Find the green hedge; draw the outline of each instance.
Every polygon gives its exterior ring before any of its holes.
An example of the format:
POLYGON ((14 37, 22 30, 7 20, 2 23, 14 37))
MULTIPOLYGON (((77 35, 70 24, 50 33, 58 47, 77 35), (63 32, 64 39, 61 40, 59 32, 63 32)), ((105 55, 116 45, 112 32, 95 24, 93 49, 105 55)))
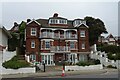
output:
POLYGON ((112 45, 107 45, 103 44, 105 45, 97 45, 97 50, 101 51, 105 51, 107 53, 108 59, 115 60, 120 60, 120 46, 112 45), (115 54, 115 56, 112 55, 115 54))
POLYGON ((27 61, 23 60, 18 60, 18 56, 14 56, 11 60, 7 61, 2 64, 3 67, 13 69, 17 69, 25 67, 29 67, 30 65, 27 61))
POLYGON ((90 59, 92 60, 86 61, 81 61, 77 63, 75 64, 79 66, 84 66, 95 65, 100 64, 100 60, 90 59))

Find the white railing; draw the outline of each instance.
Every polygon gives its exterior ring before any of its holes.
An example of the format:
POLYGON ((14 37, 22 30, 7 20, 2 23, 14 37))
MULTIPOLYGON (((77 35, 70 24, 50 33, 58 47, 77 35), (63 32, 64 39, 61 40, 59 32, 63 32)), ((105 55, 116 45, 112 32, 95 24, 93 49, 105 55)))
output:
POLYGON ((67 34, 63 33, 65 34, 53 33, 40 33, 40 38, 54 38, 67 39, 77 39, 77 34, 69 34, 71 33, 67 34))
POLYGON ((63 51, 70 51, 70 48, 67 46, 52 46, 51 49, 51 51, 59 52, 61 51, 65 52, 63 51))
POLYGON ((107 53, 99 51, 95 51, 97 52, 91 52, 90 57, 90 58, 95 59, 99 59, 102 65, 103 64, 105 66, 111 65, 118 68, 119 70, 120 68, 120 60, 115 60, 117 61, 108 59, 107 53))

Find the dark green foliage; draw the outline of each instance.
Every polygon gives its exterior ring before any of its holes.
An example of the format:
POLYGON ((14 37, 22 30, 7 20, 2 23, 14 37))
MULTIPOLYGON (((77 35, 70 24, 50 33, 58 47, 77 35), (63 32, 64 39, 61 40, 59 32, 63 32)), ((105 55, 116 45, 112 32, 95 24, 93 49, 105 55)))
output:
POLYGON ((84 66, 95 65, 100 64, 100 60, 90 59, 92 60, 86 61, 81 61, 77 63, 75 64, 79 66, 84 66))
POLYGON ((102 20, 93 18, 94 17, 88 17, 88 16, 83 19, 86 20, 86 23, 89 27, 89 39, 90 45, 92 45, 96 43, 97 43, 98 39, 99 36, 103 33, 107 33, 105 26, 102 20))
POLYGON ((3 63, 2 66, 6 68, 15 69, 26 67, 29 67, 30 65, 27 61, 23 60, 18 60, 18 57, 20 56, 14 56, 12 59, 3 63))
POLYGON ((107 68, 113 68, 117 69, 118 68, 111 65, 108 65, 107 68))
POLYGON ((112 45, 97 45, 98 48, 96 49, 103 52, 104 51, 107 53, 108 59, 115 60, 120 60, 120 46, 112 45))
POLYGON ((79 61, 81 62, 76 63, 76 65, 81 66, 87 66, 91 65, 87 62, 79 61))
POLYGON ((17 38, 18 34, 14 33, 11 33, 12 37, 13 38, 8 39, 8 51, 15 51, 17 46, 18 46, 19 43, 17 38))

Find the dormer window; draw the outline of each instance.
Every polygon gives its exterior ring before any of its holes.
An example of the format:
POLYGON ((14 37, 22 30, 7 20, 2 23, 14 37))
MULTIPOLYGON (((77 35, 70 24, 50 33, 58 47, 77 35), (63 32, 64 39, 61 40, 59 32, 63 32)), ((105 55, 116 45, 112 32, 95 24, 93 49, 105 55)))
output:
POLYGON ((75 20, 73 24, 75 27, 80 26, 78 25, 85 24, 86 26, 86 21, 84 20, 77 19, 79 20, 75 20))
POLYGON ((50 19, 49 22, 49 24, 67 24, 67 20, 61 19, 50 19))
POLYGON ((67 19, 62 17, 59 17, 57 13, 55 13, 52 18, 51 16, 49 19, 49 24, 67 24, 67 19))
POLYGON ((49 24, 57 24, 58 22, 58 20, 56 19, 50 19, 49 24))

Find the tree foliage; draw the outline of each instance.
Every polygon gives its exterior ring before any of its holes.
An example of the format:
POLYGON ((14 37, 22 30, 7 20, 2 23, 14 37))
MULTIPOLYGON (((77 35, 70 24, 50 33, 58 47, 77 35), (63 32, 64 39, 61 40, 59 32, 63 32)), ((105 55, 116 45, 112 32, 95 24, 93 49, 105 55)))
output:
POLYGON ((97 18, 98 19, 96 19, 92 17, 88 17, 88 16, 83 19, 86 20, 86 23, 89 27, 89 39, 90 45, 92 45, 96 43, 97 43, 98 39, 99 36, 103 33, 107 33, 105 26, 103 21, 97 18))

